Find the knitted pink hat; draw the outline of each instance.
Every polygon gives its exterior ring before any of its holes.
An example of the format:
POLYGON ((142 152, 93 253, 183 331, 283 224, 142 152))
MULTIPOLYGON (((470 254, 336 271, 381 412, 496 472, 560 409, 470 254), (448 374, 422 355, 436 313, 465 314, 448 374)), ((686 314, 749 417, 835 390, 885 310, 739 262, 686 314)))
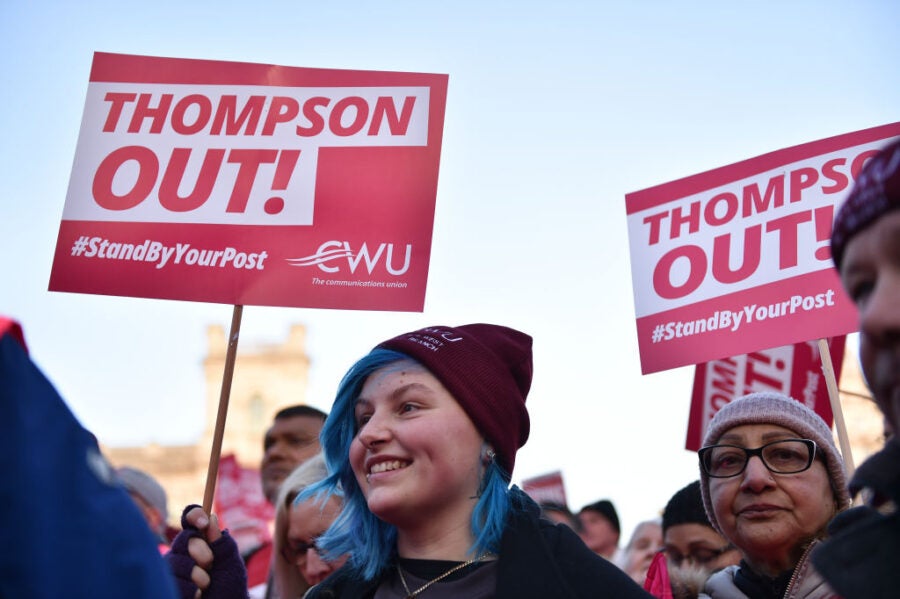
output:
MULTIPOLYGON (((780 426, 791 430, 801 438, 809 439, 815 442, 817 454, 824 457, 831 486, 840 510, 849 507, 851 499, 848 490, 843 460, 835 444, 831 429, 819 415, 805 405, 787 396, 774 392, 758 392, 741 397, 727 404, 714 416, 707 429, 702 447, 715 445, 726 432, 738 426, 752 424, 767 424, 780 426)), ((709 478, 701 466, 700 471, 701 492, 704 506, 711 525, 721 533, 711 502, 709 490, 709 478)))
POLYGON ((434 326, 403 334, 379 344, 378 347, 403 353, 421 363, 446 387, 494 449, 499 463, 511 476, 517 450, 525 444, 529 434, 530 422, 525 402, 532 380, 532 339, 529 335, 507 327, 489 324, 470 324, 455 327, 434 326))

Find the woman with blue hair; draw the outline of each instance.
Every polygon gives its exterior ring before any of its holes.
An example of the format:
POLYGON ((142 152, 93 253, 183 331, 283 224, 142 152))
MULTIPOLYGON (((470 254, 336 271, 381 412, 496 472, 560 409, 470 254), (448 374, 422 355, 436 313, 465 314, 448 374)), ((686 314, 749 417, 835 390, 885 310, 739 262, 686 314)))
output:
POLYGON ((530 420, 524 403, 532 380, 532 337, 510 328, 487 324, 473 324, 455 327, 435 326, 404 334, 380 344, 351 368, 340 384, 336 400, 322 432, 322 444, 330 475, 322 482, 307 489, 297 500, 315 497, 323 502, 333 495, 342 495, 344 508, 333 524, 315 543, 326 556, 350 556, 345 565, 306 594, 307 598, 344 597, 386 599, 401 597, 449 598, 610 597, 624 598, 649 596, 615 566, 590 551, 570 528, 540 519, 538 506, 519 490, 509 486, 517 450, 527 441, 530 420))

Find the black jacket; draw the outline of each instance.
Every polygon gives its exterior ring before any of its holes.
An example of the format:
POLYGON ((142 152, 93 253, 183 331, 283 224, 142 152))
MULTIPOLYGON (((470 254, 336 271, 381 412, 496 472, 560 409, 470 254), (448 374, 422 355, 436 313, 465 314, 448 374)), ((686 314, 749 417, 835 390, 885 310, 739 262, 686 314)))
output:
MULTIPOLYGON (((514 488, 511 492, 516 494, 513 503, 523 502, 524 508, 511 510, 510 519, 502 537, 498 565, 496 599, 542 599, 553 598, 580 599, 585 598, 646 599, 651 597, 616 566, 592 552, 570 528, 562 524, 557 525, 539 518, 539 507, 519 490, 514 488)), ((352 577, 346 565, 312 590, 306 596, 311 599, 364 599, 372 596, 379 584, 378 580, 367 582, 352 577)))
POLYGON ((892 508, 887 514, 868 506, 856 507, 839 514, 829 526, 830 538, 812 554, 813 563, 833 588, 846 599, 884 599, 900 597, 900 583, 897 576, 900 571, 900 513, 896 509, 900 504, 900 440, 895 438, 859 467, 849 486, 852 494, 863 488, 867 488, 875 493, 875 501, 892 503, 892 508))

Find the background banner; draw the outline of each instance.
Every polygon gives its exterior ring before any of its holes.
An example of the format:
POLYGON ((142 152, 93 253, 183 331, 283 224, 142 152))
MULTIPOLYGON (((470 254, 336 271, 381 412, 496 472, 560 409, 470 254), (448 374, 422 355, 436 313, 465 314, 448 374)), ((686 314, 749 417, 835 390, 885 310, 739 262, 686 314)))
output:
POLYGON ((220 526, 228 529, 238 545, 242 554, 266 542, 271 540, 270 525, 275 519, 275 509, 263 495, 259 469, 245 468, 239 464, 234 454, 221 456, 215 492, 214 509, 220 520, 220 526))
MULTIPOLYGON (((686 444, 686 449, 695 451, 699 449, 708 424, 715 415, 724 405, 745 394, 762 391, 775 391, 789 396, 813 409, 831 427, 833 414, 817 342, 804 342, 711 361, 696 366, 686 444)), ((845 335, 829 339, 829 351, 835 367, 835 379, 839 381, 845 346, 845 335)))
POLYGON ((540 504, 546 502, 559 504, 568 507, 564 483, 561 471, 555 471, 529 478, 522 481, 522 489, 527 494, 536 502, 540 504))

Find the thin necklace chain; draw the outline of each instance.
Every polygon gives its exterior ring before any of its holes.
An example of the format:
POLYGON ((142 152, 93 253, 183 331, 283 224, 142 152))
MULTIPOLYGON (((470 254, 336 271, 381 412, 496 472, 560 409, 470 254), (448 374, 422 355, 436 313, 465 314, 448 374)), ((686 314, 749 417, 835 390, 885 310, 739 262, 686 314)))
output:
POLYGON ((410 590, 400 565, 398 564, 397 569, 402 583, 408 599, 413 599, 432 585, 444 579, 452 574, 477 562, 483 561, 489 554, 486 553, 457 565, 435 578, 429 581, 414 591, 410 590))

